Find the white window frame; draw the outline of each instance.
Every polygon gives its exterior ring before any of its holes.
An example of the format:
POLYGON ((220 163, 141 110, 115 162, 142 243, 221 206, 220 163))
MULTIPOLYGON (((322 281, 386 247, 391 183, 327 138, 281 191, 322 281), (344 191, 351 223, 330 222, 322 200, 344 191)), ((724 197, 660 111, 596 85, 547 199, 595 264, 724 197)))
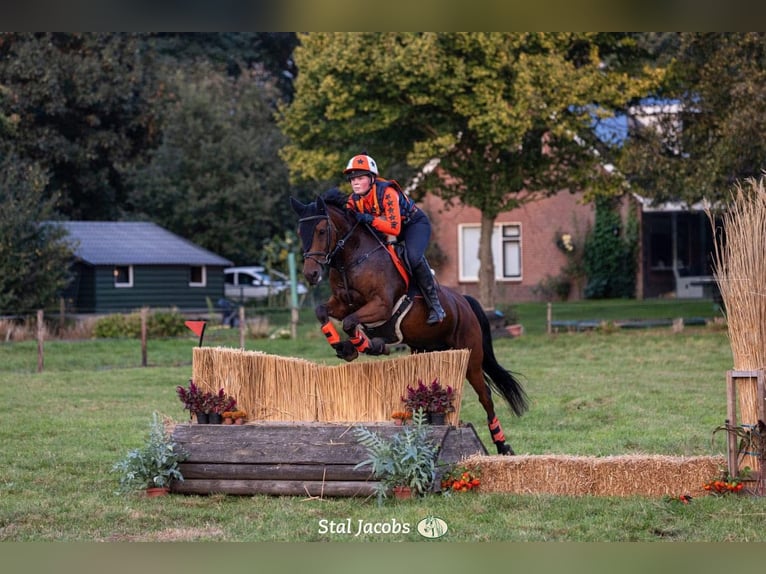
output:
MULTIPOLYGON (((521 282, 523 277, 522 241, 523 231, 521 222, 501 222, 494 225, 492 240, 492 250, 495 269, 495 280, 501 282, 521 282), (506 269, 505 260, 505 244, 516 245, 518 257, 518 272, 514 274, 513 269, 506 269), (513 228, 518 230, 517 235, 503 235, 507 232, 512 232, 513 228)), ((458 247, 459 281, 465 283, 478 282, 479 257, 478 253, 481 224, 458 224, 458 247), (466 246, 466 233, 471 233, 476 239, 475 245, 466 246), (471 269, 467 269, 467 257, 471 257, 471 269), (469 248, 472 253, 468 253, 469 248)))
POLYGON ((132 288, 134 279, 133 265, 115 265, 113 269, 114 287, 117 288, 132 288), (124 282, 118 282, 118 268, 127 268, 128 272, 128 281, 124 282))
POLYGON ((206 271, 206 265, 191 265, 190 268, 190 276, 189 287, 206 287, 206 280, 207 276, 206 271), (201 282, 193 282, 191 279, 191 270, 194 268, 201 268, 201 282))

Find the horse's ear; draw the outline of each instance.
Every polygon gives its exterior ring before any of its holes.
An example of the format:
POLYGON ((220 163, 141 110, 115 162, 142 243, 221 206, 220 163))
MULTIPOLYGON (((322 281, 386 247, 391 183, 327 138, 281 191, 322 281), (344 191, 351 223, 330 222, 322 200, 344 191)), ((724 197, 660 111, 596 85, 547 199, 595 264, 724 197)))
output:
POLYGON ((291 195, 290 200, 292 208, 299 216, 302 216, 306 209, 307 205, 303 204, 292 196, 291 195))
POLYGON ((324 200, 321 196, 317 196, 316 203, 317 209, 319 213, 326 213, 326 204, 324 200))

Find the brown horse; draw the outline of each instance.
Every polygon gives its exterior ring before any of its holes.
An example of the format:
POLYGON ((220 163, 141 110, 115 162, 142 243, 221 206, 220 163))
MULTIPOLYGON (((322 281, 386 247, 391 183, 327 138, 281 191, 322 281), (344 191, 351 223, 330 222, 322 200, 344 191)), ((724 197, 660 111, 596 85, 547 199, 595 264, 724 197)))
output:
POLYGON ((316 285, 322 279, 325 266, 329 268, 329 280, 332 294, 329 300, 316 308, 316 315, 322 325, 322 330, 340 358, 351 361, 361 352, 373 355, 388 354, 387 343, 400 342, 391 334, 396 333, 413 353, 452 349, 471 349, 466 375, 486 412, 489 429, 499 454, 514 454, 505 437, 495 412, 490 387, 502 396, 515 414, 519 416, 527 409, 527 397, 518 380, 498 363, 494 355, 489 322, 478 300, 441 286, 439 296, 447 317, 437 325, 426 325, 428 309, 422 296, 413 296, 410 310, 397 322, 398 330, 392 327, 392 316, 399 301, 407 297, 407 283, 396 267, 388 251, 385 239, 367 225, 359 224, 351 211, 345 209, 345 197, 338 189, 332 189, 311 203, 305 205, 291 197, 292 207, 299 216, 299 231, 304 253, 303 274, 310 285, 316 285), (348 339, 342 341, 329 318, 340 320, 348 339))

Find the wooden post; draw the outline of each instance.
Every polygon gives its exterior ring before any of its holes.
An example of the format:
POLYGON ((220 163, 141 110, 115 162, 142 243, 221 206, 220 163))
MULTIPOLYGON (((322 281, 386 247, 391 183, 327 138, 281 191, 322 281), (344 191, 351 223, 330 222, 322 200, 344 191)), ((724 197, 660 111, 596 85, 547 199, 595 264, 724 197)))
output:
POLYGON ((246 323, 245 310, 244 306, 239 306, 239 325, 240 347, 243 351, 245 347, 246 323))
POLYGON ((299 313, 297 291, 297 281, 296 276, 297 274, 295 258, 295 253, 289 252, 288 257, 291 290, 290 288, 291 314, 291 339, 297 339, 297 327, 299 320, 299 313))
POLYGON ((59 334, 63 335, 66 323, 65 317, 66 307, 65 299, 62 297, 60 297, 59 302, 59 334))
POLYGON ((552 303, 548 301, 547 306, 546 331, 549 336, 552 332, 552 303))
POLYGON ((147 326, 148 308, 143 306, 140 313, 141 329, 141 366, 146 368, 147 364, 147 326))
MULTIPOLYGON (((766 421, 766 372, 760 368, 755 370, 733 370, 727 371, 727 424, 734 428, 740 426, 755 427, 758 420, 766 421), (739 392, 736 388, 741 385, 739 392)), ((727 447, 727 459, 729 474, 734 477, 739 475, 740 467, 749 466, 760 480, 763 476, 763 472, 760 466, 760 457, 763 453, 746 453, 740 458, 737 436, 730 432, 728 436, 727 447)))
POLYGON ((43 372, 44 366, 44 314, 43 310, 37 310, 37 347, 38 351, 37 370, 38 373, 43 372))

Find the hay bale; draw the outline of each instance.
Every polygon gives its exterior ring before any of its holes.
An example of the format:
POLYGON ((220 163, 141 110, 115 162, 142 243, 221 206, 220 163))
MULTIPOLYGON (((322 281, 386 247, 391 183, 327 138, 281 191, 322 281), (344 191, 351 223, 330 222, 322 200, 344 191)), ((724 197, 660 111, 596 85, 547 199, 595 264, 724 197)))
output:
POLYGON ((221 388, 236 398, 240 407, 247 412, 250 419, 270 421, 305 421, 328 422, 390 421, 391 412, 402 410, 401 396, 405 394, 408 385, 415 385, 419 378, 428 383, 438 377, 441 383, 453 387, 456 411, 448 415, 447 422, 454 425, 458 422, 464 380, 470 351, 465 349, 415 354, 397 358, 353 362, 332 366, 321 365, 301 359, 271 355, 262 352, 216 347, 196 347, 193 353, 193 379, 202 389, 216 392, 221 388))
POLYGON ((481 472, 481 491, 486 492, 500 492, 520 494, 592 495, 605 496, 658 496, 687 494, 698 496, 705 494, 703 484, 720 475, 720 468, 726 464, 722 457, 676 457, 660 455, 629 455, 598 457, 555 455, 526 455, 506 457, 508 456, 475 456, 465 459, 464 464, 481 472))

